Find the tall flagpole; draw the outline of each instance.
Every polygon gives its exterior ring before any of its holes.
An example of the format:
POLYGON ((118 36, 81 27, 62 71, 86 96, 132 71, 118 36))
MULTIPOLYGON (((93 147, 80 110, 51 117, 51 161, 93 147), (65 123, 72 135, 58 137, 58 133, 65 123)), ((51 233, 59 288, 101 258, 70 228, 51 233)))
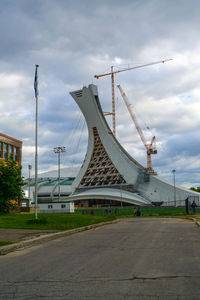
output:
POLYGON ((39 218, 38 217, 38 206, 37 191, 38 177, 37 179, 38 171, 38 93, 38 69, 39 65, 36 65, 35 74, 34 89, 35 89, 36 107, 35 127, 35 219, 39 218))

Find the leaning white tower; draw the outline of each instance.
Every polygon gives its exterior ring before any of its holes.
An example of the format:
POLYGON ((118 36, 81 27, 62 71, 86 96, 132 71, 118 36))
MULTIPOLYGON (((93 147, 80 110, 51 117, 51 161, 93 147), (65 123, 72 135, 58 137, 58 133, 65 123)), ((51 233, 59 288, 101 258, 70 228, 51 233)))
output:
MULTIPOLYGON (((162 202, 167 203, 174 201, 174 185, 165 181, 157 175, 148 173, 148 171, 126 152, 113 134, 104 116, 99 100, 97 86, 92 84, 87 87, 83 87, 83 89, 76 91, 70 93, 80 108, 86 120, 89 134, 87 152, 81 168, 73 184, 73 195, 69 198, 74 200, 95 199, 102 199, 122 201, 134 204, 150 204, 162 202)), ((189 196, 198 196, 198 193, 176 186, 176 201, 184 200, 189 196)))

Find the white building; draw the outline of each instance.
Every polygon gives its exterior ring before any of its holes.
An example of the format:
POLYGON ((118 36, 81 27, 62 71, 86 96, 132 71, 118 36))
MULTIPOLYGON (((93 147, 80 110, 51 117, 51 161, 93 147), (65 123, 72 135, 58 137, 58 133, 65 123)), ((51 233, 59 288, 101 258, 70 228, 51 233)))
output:
POLYGON ((39 203, 38 205, 40 208, 40 212, 43 213, 74 213, 74 202, 60 201, 56 201, 58 202, 49 202, 39 203))
MULTIPOLYGON (((60 200, 59 197, 59 183, 58 178, 38 178, 38 187, 37 189, 38 193, 37 197, 38 201, 38 205, 40 208, 40 212, 51 213, 74 213, 74 201, 67 201, 67 197, 71 194, 72 190, 72 183, 75 177, 69 177, 65 178, 61 177, 60 180, 60 200)), ((27 199, 29 199, 29 206, 34 206, 35 180, 31 178, 30 183, 27 179, 27 185, 23 187, 25 193, 26 201, 22 201, 22 207, 27 206, 27 199)))

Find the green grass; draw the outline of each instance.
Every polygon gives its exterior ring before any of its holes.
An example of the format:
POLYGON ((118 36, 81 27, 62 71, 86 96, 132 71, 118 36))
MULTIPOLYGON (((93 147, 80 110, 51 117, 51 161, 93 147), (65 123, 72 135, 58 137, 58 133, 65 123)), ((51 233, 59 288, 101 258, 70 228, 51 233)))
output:
POLYGON ((14 242, 6 241, 0 241, 0 246, 8 245, 13 243, 14 242))
MULTIPOLYGON (((80 209, 75 211, 75 214, 46 214, 48 213, 38 215, 38 220, 34 220, 34 214, 12 214, 0 215, 0 228, 17 228, 21 229, 56 230, 67 230, 80 227, 87 226, 93 224, 114 220, 121 217, 135 217, 133 214, 133 207, 121 207, 117 209, 117 214, 115 217, 115 208, 80 209)), ((195 215, 186 215, 184 207, 180 207, 176 208, 172 207, 141 207, 142 217, 146 217, 173 216, 186 216, 190 217, 195 215)), ((200 219, 200 210, 198 207, 197 214, 194 216, 198 219, 200 219)))
MULTIPOLYGON (((182 216, 186 215, 185 208, 183 207, 176 207, 178 208, 172 207, 143 207, 142 206, 141 211, 143 217, 154 216, 182 216)), ((75 210, 76 214, 82 214, 82 216, 84 211, 84 215, 89 214, 90 214, 91 210, 93 211, 95 217, 96 216, 105 216, 107 210, 107 214, 115 216, 115 208, 96 208, 94 209, 79 209, 75 210)), ((117 210, 117 216, 119 217, 134 216, 133 213, 133 207, 118 207, 117 210)), ((199 212, 200 212, 200 211, 198 208, 199 212)))
POLYGON ((38 221, 34 222, 34 214, 12 214, 0 215, 0 228, 11 228, 18 229, 16 228, 25 229, 30 229, 53 230, 67 230, 80 227, 87 226, 93 224, 109 221, 115 220, 117 218, 114 216, 95 216, 89 215, 71 214, 73 215, 67 214, 56 214, 58 213, 50 214, 46 214, 48 213, 42 214, 38 214, 38 221), (40 222, 40 220, 45 220, 45 222, 43 221, 40 222))
POLYGON ((195 219, 199 222, 200 222, 200 213, 196 213, 198 214, 191 215, 189 216, 195 219))

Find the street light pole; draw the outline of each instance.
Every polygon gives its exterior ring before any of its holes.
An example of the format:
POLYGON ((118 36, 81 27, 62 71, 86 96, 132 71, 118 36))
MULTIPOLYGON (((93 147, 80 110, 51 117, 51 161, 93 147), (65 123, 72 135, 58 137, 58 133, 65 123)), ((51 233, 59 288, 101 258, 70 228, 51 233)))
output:
POLYGON ((35 122, 35 219, 39 218, 38 217, 38 200, 37 196, 38 188, 38 94, 39 96, 38 87, 38 69, 39 65, 36 65, 35 72, 35 76, 34 87, 35 91, 36 105, 35 122))
POLYGON ((121 203, 121 207, 123 207, 122 198, 122 187, 120 183, 120 197, 121 203))
POLYGON ((176 170, 174 168, 172 171, 174 179, 174 198, 175 208, 176 206, 176 190, 175 177, 176 170))
POLYGON ((28 165, 29 173, 29 186, 28 197, 30 201, 30 172, 32 168, 32 166, 30 165, 28 165))
POLYGON ((64 152, 66 152, 66 148, 63 146, 60 146, 56 147, 53 149, 54 153, 58 154, 58 198, 60 201, 60 154, 64 152))

